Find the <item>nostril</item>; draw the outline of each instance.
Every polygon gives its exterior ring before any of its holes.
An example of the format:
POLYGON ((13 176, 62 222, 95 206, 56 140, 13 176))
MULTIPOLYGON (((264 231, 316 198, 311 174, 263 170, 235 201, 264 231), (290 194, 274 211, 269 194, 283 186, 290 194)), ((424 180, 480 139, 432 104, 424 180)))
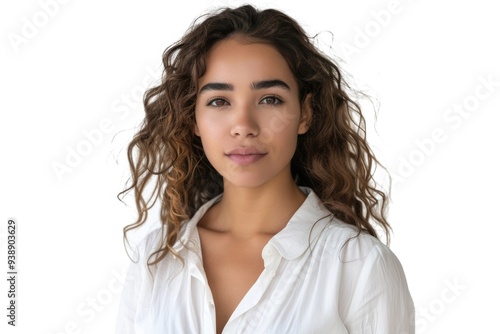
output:
POLYGON ((255 125, 235 125, 231 130, 231 134, 234 136, 249 137, 253 137, 258 135, 259 134, 259 130, 257 126, 255 125))

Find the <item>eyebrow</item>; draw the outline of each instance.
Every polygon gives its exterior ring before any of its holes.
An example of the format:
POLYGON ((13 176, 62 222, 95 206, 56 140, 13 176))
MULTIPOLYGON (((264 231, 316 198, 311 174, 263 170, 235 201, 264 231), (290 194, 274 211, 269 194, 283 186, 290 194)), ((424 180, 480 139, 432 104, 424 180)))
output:
POLYGON ((280 80, 276 79, 273 80, 266 80, 252 83, 251 88, 255 90, 275 87, 279 87, 290 91, 290 87, 284 82, 280 80))
MULTIPOLYGON (((278 79, 272 80, 265 80, 252 83, 250 87, 253 90, 265 89, 275 87, 284 88, 282 89, 290 90, 290 86, 283 81, 278 79)), ((213 83, 207 83, 200 89, 198 94, 208 91, 212 90, 227 91, 233 91, 234 87, 232 84, 215 82, 213 83)))

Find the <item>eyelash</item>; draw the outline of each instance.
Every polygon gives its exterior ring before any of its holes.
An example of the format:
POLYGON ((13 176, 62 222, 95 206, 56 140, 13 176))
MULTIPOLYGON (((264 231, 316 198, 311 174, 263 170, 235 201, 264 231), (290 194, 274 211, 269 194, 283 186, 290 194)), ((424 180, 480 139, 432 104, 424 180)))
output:
POLYGON ((280 105, 284 103, 284 101, 279 97, 275 95, 270 95, 265 97, 260 101, 265 100, 270 98, 275 99, 276 103, 271 103, 269 104, 274 106, 276 105, 280 105))
MULTIPOLYGON (((263 103, 265 104, 273 106, 275 106, 283 104, 284 102, 281 98, 275 95, 268 95, 270 96, 265 96, 265 97, 261 99, 261 102, 267 99, 275 99, 275 103, 263 103)), ((214 97, 208 101, 207 106, 216 107, 223 107, 221 106, 211 105, 215 102, 218 101, 222 101, 226 103, 228 103, 226 99, 221 97, 214 97)))
POLYGON ((211 104, 217 101, 222 101, 227 103, 227 102, 224 98, 220 97, 215 97, 211 99, 210 99, 207 104, 207 106, 212 107, 221 107, 219 106, 213 105, 211 104))

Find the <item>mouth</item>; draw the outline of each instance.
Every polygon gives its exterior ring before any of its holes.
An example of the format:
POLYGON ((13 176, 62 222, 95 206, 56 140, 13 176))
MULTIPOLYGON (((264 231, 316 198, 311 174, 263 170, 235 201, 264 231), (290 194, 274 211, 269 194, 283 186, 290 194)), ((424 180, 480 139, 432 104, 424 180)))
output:
POLYGON ((263 158, 267 153, 260 151, 255 148, 250 147, 248 148, 238 148, 231 151, 225 154, 231 161, 238 165, 245 166, 256 162, 263 158))

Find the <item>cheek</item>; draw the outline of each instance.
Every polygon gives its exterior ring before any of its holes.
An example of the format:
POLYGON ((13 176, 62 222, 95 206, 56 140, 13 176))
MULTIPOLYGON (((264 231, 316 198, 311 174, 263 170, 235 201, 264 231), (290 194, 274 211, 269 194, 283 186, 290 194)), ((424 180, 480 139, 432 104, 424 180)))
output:
POLYGON ((205 120, 197 124, 198 130, 199 136, 200 136, 202 140, 210 141, 211 139, 220 138, 222 129, 221 131, 222 126, 221 126, 220 122, 208 122, 205 120))
POLYGON ((203 148, 208 157, 212 151, 217 150, 224 141, 222 137, 223 137, 223 126, 220 121, 218 122, 211 117, 207 117, 203 114, 196 116, 196 124, 197 134, 200 138, 203 148))
POLYGON ((299 118, 299 114, 293 110, 291 111, 277 111, 272 113, 265 122, 265 126, 262 131, 265 132, 264 137, 269 138, 273 141, 275 140, 281 144, 291 143, 292 139, 297 137, 299 124, 298 123, 299 118))
POLYGON ((213 120, 210 119, 206 113, 201 112, 197 112, 195 115, 195 133, 203 139, 203 137, 205 137, 212 131, 213 127, 213 120))

